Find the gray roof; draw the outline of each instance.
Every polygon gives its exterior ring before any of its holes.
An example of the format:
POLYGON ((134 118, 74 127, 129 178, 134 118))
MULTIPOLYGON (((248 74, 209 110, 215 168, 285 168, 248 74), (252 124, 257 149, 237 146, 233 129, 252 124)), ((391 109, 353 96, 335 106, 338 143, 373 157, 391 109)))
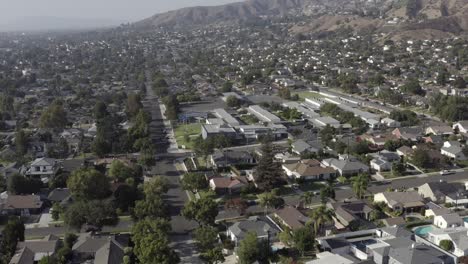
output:
POLYGON ((274 225, 274 224, 265 217, 253 216, 246 220, 234 223, 233 225, 229 227, 229 230, 238 237, 241 241, 248 233, 253 232, 257 234, 257 236, 267 236, 268 232, 271 237, 276 237, 276 234, 280 232, 274 225))
POLYGON ((104 244, 96 253, 95 257, 94 264, 119 264, 123 263, 124 252, 124 248, 116 241, 112 239, 104 244))
POLYGON ((451 257, 441 251, 429 246, 423 244, 419 244, 412 240, 405 238, 399 237, 393 239, 385 240, 385 243, 389 244, 389 246, 384 248, 379 248, 380 251, 384 252, 392 259, 398 261, 395 263, 410 264, 417 264, 426 263, 424 264, 449 263, 444 261, 451 257))
POLYGON ((54 202, 60 202, 70 197, 71 195, 71 193, 69 189, 67 188, 56 188, 50 192, 48 196, 48 200, 54 202))

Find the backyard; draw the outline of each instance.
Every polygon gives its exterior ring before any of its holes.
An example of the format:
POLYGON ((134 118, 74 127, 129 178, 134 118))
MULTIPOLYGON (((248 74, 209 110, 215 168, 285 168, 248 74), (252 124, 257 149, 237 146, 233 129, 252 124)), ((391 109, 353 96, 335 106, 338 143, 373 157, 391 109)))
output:
POLYGON ((316 92, 310 91, 303 91, 299 92, 294 92, 293 95, 296 94, 298 95, 301 100, 305 100, 307 98, 311 99, 316 98, 323 98, 324 96, 316 92))
POLYGON ((179 147, 183 146, 187 149, 191 149, 193 146, 193 140, 201 134, 201 124, 199 123, 196 123, 192 124, 180 124, 175 127, 174 130, 176 140, 179 147))

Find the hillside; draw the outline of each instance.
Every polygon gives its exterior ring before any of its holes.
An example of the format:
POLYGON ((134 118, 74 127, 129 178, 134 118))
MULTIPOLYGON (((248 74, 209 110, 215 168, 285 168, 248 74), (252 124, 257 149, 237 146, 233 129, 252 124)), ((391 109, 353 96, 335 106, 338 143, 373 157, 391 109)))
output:
POLYGON ((199 26, 217 23, 233 24, 240 21, 254 19, 262 19, 266 17, 276 17, 288 15, 300 17, 301 21, 291 27, 291 33, 323 33, 330 32, 346 27, 355 31, 370 30, 386 34, 394 39, 403 36, 412 36, 416 38, 429 38, 446 37, 468 33, 468 0, 375 0, 371 1, 361 0, 248 0, 243 2, 211 7, 191 7, 156 15, 134 24, 139 27, 182 27, 199 26))

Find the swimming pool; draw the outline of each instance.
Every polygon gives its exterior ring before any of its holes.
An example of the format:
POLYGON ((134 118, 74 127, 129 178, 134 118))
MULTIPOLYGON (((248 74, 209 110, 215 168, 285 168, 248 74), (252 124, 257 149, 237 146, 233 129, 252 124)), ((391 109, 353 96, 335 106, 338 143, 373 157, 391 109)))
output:
POLYGON ((461 218, 464 220, 464 222, 468 222, 468 217, 461 218))
POLYGON ((415 234, 420 236, 423 237, 427 236, 428 232, 432 231, 434 228, 434 226, 430 225, 426 226, 419 227, 415 229, 414 228, 414 232, 415 234))

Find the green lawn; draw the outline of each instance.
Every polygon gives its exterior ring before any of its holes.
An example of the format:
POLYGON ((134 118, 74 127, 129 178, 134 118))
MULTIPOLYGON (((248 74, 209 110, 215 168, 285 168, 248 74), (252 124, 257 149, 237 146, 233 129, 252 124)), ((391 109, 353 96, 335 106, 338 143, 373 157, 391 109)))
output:
POLYGON ((321 183, 310 181, 299 185, 300 190, 304 192, 311 191, 316 191, 321 189, 324 185, 321 183))
POLYGON ((186 139, 185 135, 189 135, 190 139, 194 139, 200 135, 201 133, 201 125, 200 123, 196 123, 194 124, 182 124, 175 127, 174 130, 175 135, 177 142, 179 146, 185 145, 185 147, 189 149, 193 147, 193 145, 192 141, 187 142, 186 139))
POLYGON ((298 95, 301 100, 305 100, 307 98, 311 99, 318 98, 323 98, 324 96, 316 92, 310 91, 304 91, 300 92, 294 92, 293 95, 296 94, 298 95))

